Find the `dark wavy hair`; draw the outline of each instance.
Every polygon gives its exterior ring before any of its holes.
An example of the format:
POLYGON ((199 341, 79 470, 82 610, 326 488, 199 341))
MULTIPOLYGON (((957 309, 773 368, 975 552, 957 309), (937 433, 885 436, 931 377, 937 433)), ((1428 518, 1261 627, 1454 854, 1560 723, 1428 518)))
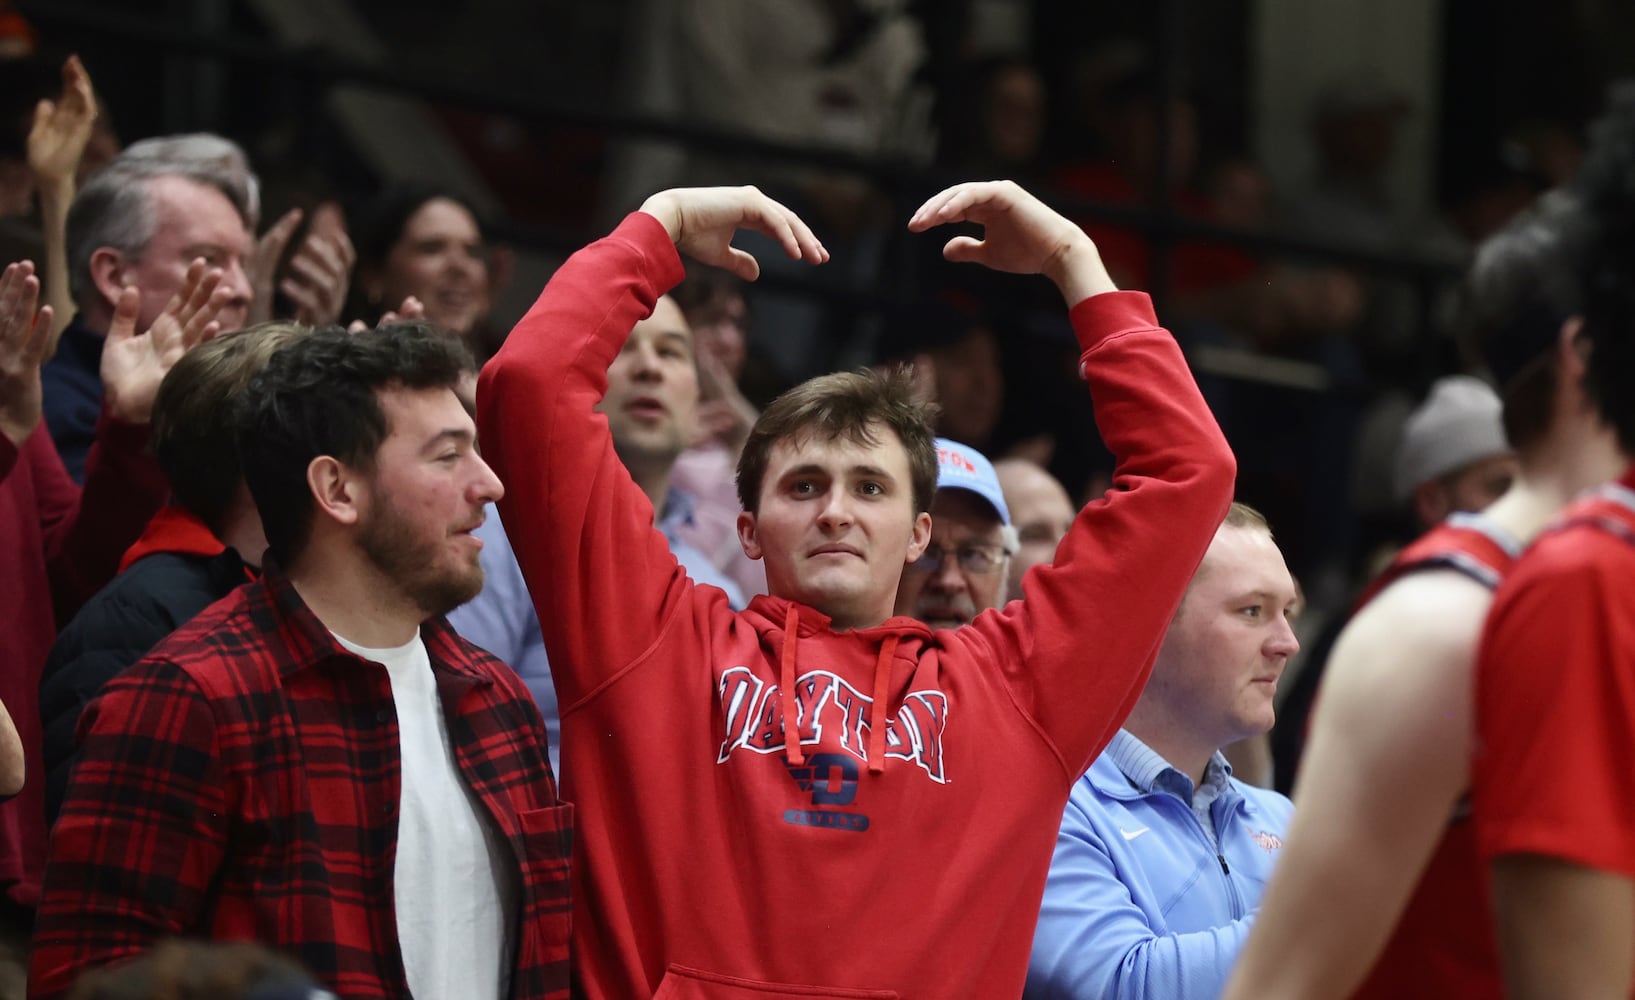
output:
POLYGON ((255 377, 239 400, 236 417, 238 449, 246 483, 258 509, 271 555, 285 566, 301 551, 310 533, 315 507, 306 478, 308 465, 319 456, 331 456, 354 468, 372 469, 376 452, 390 430, 378 393, 385 388, 454 388, 475 367, 470 353, 463 343, 422 322, 402 322, 352 334, 337 327, 326 328, 277 351, 255 377))

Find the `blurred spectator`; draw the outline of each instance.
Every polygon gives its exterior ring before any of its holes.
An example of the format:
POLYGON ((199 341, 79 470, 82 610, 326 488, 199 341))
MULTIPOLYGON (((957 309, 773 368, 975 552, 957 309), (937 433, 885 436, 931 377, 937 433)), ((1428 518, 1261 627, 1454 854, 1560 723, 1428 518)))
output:
POLYGON ((51 838, 51 858, 31 955, 31 995, 59 997, 83 968, 112 963, 178 934, 233 940, 255 927, 261 940, 301 960, 332 990, 344 996, 568 996, 569 809, 558 802, 540 716, 512 671, 455 635, 442 616, 482 588, 482 571, 472 533, 503 488, 477 451, 474 425, 455 389, 471 365, 469 352, 425 323, 402 323, 354 334, 336 329, 317 332, 279 350, 238 398, 237 451, 269 546, 262 576, 211 607, 106 686, 83 714, 80 755, 51 838), (133 856, 130 844, 164 844, 133 856))
POLYGON ((322 989, 300 966, 262 945, 247 941, 221 942, 197 942, 169 940, 133 960, 103 969, 89 971, 77 981, 67 1000, 335 1000, 334 994, 322 989))
MULTIPOLYGON (((607 389, 597 410, 606 417, 615 450, 626 471, 650 501, 658 530, 664 534, 677 561, 696 582, 721 588, 735 610, 747 603, 736 584, 717 569, 711 558, 684 542, 680 530, 690 519, 695 500, 672 485, 674 463, 695 436, 699 401, 698 372, 692 333, 678 305, 668 295, 659 300, 651 316, 636 323, 626 343, 607 370, 607 389)), ((484 542, 480 557, 486 577, 482 591, 467 604, 450 612, 449 621, 461 635, 505 660, 526 683, 546 722, 554 766, 559 764, 559 712, 543 637, 532 597, 519 569, 505 528, 492 504, 485 521, 474 533, 484 542)))
POLYGON ((1249 934, 1262 890, 1281 856, 1294 806, 1282 795, 1248 786, 1234 777, 1220 747, 1271 728, 1277 680, 1298 646, 1290 623, 1299 601, 1292 578, 1264 519, 1249 507, 1235 503, 1207 551, 1156 654, 1152 674, 1122 729, 1075 785, 1061 825, 1033 947, 1024 997, 1055 1000, 1213 997, 1219 993, 1249 934))
POLYGON ((711 559, 718 569, 735 582, 746 599, 766 591, 765 569, 761 561, 748 559, 738 538, 736 524, 741 509, 735 486, 736 465, 744 440, 759 412, 742 388, 747 368, 750 379, 765 383, 768 377, 764 360, 749 357, 747 347, 748 309, 741 280, 726 271, 690 267, 686 278, 671 294, 693 331, 700 377, 699 440, 677 458, 672 471, 673 486, 696 501, 690 518, 677 529, 677 538, 711 559))
POLYGON ((496 272, 491 266, 491 250, 475 207, 459 196, 442 188, 402 187, 386 191, 362 209, 356 229, 357 257, 352 315, 372 324, 384 313, 412 295, 423 304, 426 321, 466 341, 481 361, 498 346, 498 335, 487 326, 496 286, 496 272))
POLYGON ((76 751, 75 733, 82 711, 108 681, 210 605, 258 574, 266 544, 259 517, 244 482, 234 431, 234 403, 275 351, 307 335, 311 329, 286 322, 254 326, 215 338, 183 356, 161 384, 152 416, 153 452, 171 488, 172 504, 159 512, 121 561, 119 575, 92 598, 60 633, 45 664, 40 687, 40 713, 44 735, 45 803, 48 826, 57 817, 76 751))
POLYGON ((931 541, 919 558, 906 564, 899 582, 894 613, 918 619, 934 629, 955 628, 966 624, 982 612, 1003 606, 1013 595, 1008 593, 1010 562, 1018 547, 1016 533, 1000 482, 990 461, 975 449, 944 438, 935 439, 938 468, 937 486, 931 506, 931 541))
POLYGON ((1041 154, 1047 111, 1045 85, 1039 73, 1027 60, 1014 57, 994 57, 972 68, 960 81, 963 93, 943 115, 939 163, 966 179, 1006 178, 1025 185, 1041 180, 1041 154))
POLYGON ((21 794, 0 809, 0 996, 22 996, 26 947, 46 855, 39 702, 39 673, 59 627, 114 574, 120 557, 164 501, 168 488, 147 451, 149 413, 161 378, 183 351, 215 330, 212 292, 221 275, 194 266, 184 286, 185 300, 159 316, 147 332, 135 333, 142 304, 135 288, 121 291, 110 323, 99 371, 107 392, 87 462, 84 490, 70 480, 41 423, 41 359, 49 334, 49 309, 36 312, 40 285, 28 262, 7 267, 0 279, 0 515, 8 543, 0 547, 0 664, 0 702, 8 707, 23 747, 27 777, 21 794))
POLYGON ((938 408, 937 433, 980 450, 990 446, 1005 405, 1005 381, 1000 346, 990 315, 971 295, 950 288, 932 301, 898 311, 878 351, 883 361, 909 362, 928 374, 938 408))
POLYGON ((1078 511, 1064 487, 1040 465, 1028 459, 1004 458, 993 464, 1017 533, 1018 547, 1010 561, 1008 594, 1013 599, 1023 597, 1021 582, 1026 571, 1036 565, 1053 562, 1057 546, 1070 528, 1078 511))
POLYGON ((1455 512, 1480 512, 1508 490, 1518 469, 1517 458, 1505 436, 1499 396, 1486 382, 1471 376, 1455 375, 1436 380, 1424 402, 1409 416, 1397 454, 1395 485, 1399 502, 1410 502, 1421 527, 1427 530, 1455 512))
MULTIPOLYGON (((98 373, 106 333, 122 290, 135 287, 141 294, 137 328, 146 330, 182 287, 191 262, 201 260, 223 272, 215 306, 221 329, 234 330, 245 324, 253 290, 245 269, 252 246, 252 228, 256 210, 255 184, 240 162, 203 156, 169 160, 149 142, 134 145, 84 186, 76 196, 66 224, 70 285, 79 312, 63 333, 57 354, 43 368, 46 422, 66 468, 80 482, 105 388, 98 373)), ((224 147, 232 145, 211 137, 195 137, 224 147)))

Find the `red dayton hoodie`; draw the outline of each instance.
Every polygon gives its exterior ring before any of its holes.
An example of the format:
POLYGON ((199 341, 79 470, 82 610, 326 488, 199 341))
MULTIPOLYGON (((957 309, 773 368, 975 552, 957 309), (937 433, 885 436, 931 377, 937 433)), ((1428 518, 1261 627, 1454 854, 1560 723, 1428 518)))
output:
POLYGON ((561 706, 565 796, 576 804, 573 953, 584 995, 598 1000, 809 997, 1000 998, 1020 995, 1048 864, 1070 788, 1125 717, 1143 685, 1159 640, 1230 501, 1235 463, 1169 335, 1156 327, 1144 294, 1098 295, 1073 309, 1102 434, 1119 459, 1115 491, 1082 511, 1052 567, 1029 573, 1023 600, 957 630, 936 632, 902 617, 870 629, 835 632, 815 609, 764 596, 734 615, 721 591, 690 583, 655 530, 649 503, 617 459, 604 417, 592 412, 607 387, 606 371, 633 326, 683 274, 677 252, 656 220, 640 213, 566 262, 484 372, 477 397, 484 452, 508 487, 500 509, 538 610, 561 706))

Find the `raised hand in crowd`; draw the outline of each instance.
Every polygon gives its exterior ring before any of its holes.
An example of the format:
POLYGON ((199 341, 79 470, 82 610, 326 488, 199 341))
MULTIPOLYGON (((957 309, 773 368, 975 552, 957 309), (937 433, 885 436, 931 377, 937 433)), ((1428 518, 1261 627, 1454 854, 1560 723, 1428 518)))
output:
POLYGON ((339 321, 346 299, 356 254, 351 241, 336 212, 317 211, 300 245, 289 259, 285 276, 279 281, 279 264, 289 243, 305 215, 300 209, 291 209, 258 239, 249 266, 254 296, 250 323, 271 319, 275 288, 295 306, 294 320, 310 325, 328 325, 339 321))
POLYGON ((31 261, 9 264, 0 276, 0 430, 18 449, 39 424, 42 416, 42 394, 40 370, 50 336, 52 310, 50 306, 37 310, 40 284, 31 261))
POLYGON ((1057 285, 1070 307, 1096 293, 1117 290, 1102 263, 1098 250, 1083 230, 1011 181, 965 183, 945 189, 925 202, 909 220, 908 229, 920 233, 940 225, 965 221, 984 226, 983 237, 955 236, 944 246, 944 255, 949 261, 977 263, 1005 273, 1043 274, 1057 285))
POLYGON ((100 368, 108 409, 113 416, 131 423, 147 423, 160 382, 173 365, 189 349, 221 331, 217 316, 232 298, 231 288, 221 287, 223 271, 197 258, 189 267, 182 286, 148 330, 138 334, 135 328, 140 306, 140 292, 132 286, 121 293, 104 345, 100 368))
POLYGON ((735 455, 741 450, 759 413, 753 404, 740 391, 731 373, 718 356, 708 351, 700 350, 697 355, 701 398, 697 408, 698 438, 700 442, 715 441, 735 455))
MULTIPOLYGON (((424 304, 413 295, 406 297, 396 310, 389 310, 383 313, 376 326, 405 321, 423 319, 425 314, 424 304)), ((363 319, 352 320, 347 329, 351 333, 357 333, 372 328, 363 319)))
POLYGON ((76 190, 76 177, 96 119, 97 104, 90 76, 77 56, 69 56, 62 68, 63 89, 57 100, 42 99, 36 107, 27 142, 27 156, 40 201, 45 252, 43 273, 46 303, 54 310, 44 357, 48 358, 55 352, 56 338, 75 313, 69 286, 66 247, 66 218, 76 190))
POLYGON ((758 231, 779 242, 789 257, 816 265, 828 261, 830 255, 807 225, 792 211, 752 186, 672 189, 653 195, 641 206, 641 211, 659 220, 681 253, 707 265, 727 269, 748 282, 757 279, 760 267, 752 255, 731 245, 733 235, 740 228, 758 231))

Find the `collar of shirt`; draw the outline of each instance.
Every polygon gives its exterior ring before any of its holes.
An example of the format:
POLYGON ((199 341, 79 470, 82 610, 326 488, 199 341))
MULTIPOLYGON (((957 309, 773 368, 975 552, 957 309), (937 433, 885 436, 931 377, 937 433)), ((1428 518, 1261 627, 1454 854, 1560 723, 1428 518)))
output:
POLYGON ((1105 752, 1135 788, 1145 793, 1166 792, 1175 795, 1190 806, 1196 806, 1195 797, 1202 797, 1205 806, 1227 788, 1231 774, 1231 766, 1219 751, 1215 752, 1207 765, 1202 786, 1195 790, 1191 778, 1171 765, 1164 758, 1126 730, 1120 729, 1111 740, 1105 752))
POLYGON ((677 539, 677 533, 680 529, 693 523, 695 501, 692 496, 671 486, 665 497, 663 507, 657 518, 657 528, 673 545, 677 539))

